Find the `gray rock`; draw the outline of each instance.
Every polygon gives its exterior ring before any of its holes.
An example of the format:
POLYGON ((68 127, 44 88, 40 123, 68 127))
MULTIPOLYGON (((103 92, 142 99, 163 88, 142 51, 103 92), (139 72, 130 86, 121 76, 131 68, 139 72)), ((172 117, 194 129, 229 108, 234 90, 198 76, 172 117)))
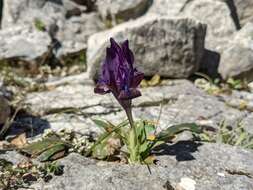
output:
POLYGON ((226 104, 215 97, 213 97, 204 93, 195 93, 199 91, 197 91, 188 89, 177 96, 177 100, 172 103, 166 104, 161 107, 157 106, 141 108, 134 110, 135 116, 137 118, 147 118, 151 120, 156 121, 159 117, 159 126, 163 129, 175 124, 194 122, 203 125, 205 125, 217 128, 224 119, 228 125, 235 126, 240 119, 246 117, 247 113, 246 111, 241 111, 231 108, 229 108, 226 104))
MULTIPOLYGON (((194 86, 191 82, 184 80, 177 80, 173 81, 165 81, 162 86, 145 88, 141 89, 142 96, 133 100, 133 110, 134 118, 139 119, 147 119, 156 122, 159 118, 159 128, 163 129, 174 124, 194 122, 215 127, 218 127, 219 123, 225 119, 228 124, 235 125, 237 121, 245 117, 248 113, 227 106, 225 102, 221 101, 217 98, 206 94, 194 86)), ((74 82, 71 84, 61 85, 50 91, 41 92, 28 94, 25 101, 31 113, 39 115, 50 124, 48 126, 54 130, 69 129, 86 134, 92 132, 99 132, 90 118, 100 118, 108 120, 116 124, 127 118, 125 114, 111 95, 105 95, 103 96, 94 94, 93 89, 93 85, 87 83, 79 84, 74 82)), ((84 79, 80 81, 86 81, 84 79)))
POLYGON ((247 22, 252 21, 253 21, 253 14, 252 16, 253 8, 253 1, 249 0, 234 0, 234 4, 236 8, 236 10, 241 26, 244 26, 247 22))
POLYGON ((58 39, 61 44, 61 48, 60 48, 57 53, 57 57, 61 57, 60 56, 69 54, 83 50, 87 48, 87 45, 88 37, 93 34, 100 31, 105 29, 105 26, 100 19, 98 15, 99 14, 94 13, 84 14, 84 13, 79 16, 74 16, 68 19, 60 21, 58 21, 57 25, 59 26, 59 30, 56 34, 57 41, 58 39))
POLYGON ((86 6, 88 12, 93 11, 96 9, 95 2, 96 4, 96 0, 84 0, 86 1, 82 0, 72 0, 70 1, 74 2, 79 5, 86 6))
POLYGON ((224 52, 221 58, 221 61, 218 69, 223 78, 226 79, 230 77, 247 79, 248 83, 249 82, 253 80, 253 74, 252 76, 253 68, 253 35, 252 37, 253 29, 253 25, 252 23, 248 23, 234 36, 228 45, 228 47, 224 52))
POLYGON ((4 30, 0 30, 0 59, 5 59, 20 58, 26 60, 32 60, 40 57, 48 51, 48 45, 49 47, 51 41, 49 37, 46 33, 40 31, 34 30, 30 27, 26 26, 22 25, 24 26, 17 26, 9 28, 4 30))
POLYGON ((144 72, 146 76, 152 76, 155 74, 159 74, 160 76, 176 78, 186 78, 193 73, 198 70, 200 61, 204 50, 204 42, 206 26, 198 22, 187 19, 170 19, 166 17, 154 16, 145 16, 134 21, 130 21, 117 26, 110 30, 95 34, 89 38, 88 44, 87 57, 88 68, 91 78, 97 78, 100 68, 100 64, 104 58, 105 50, 106 46, 108 46, 109 37, 113 37, 118 41, 122 41, 129 38, 130 45, 135 55, 135 61, 140 70, 144 72))
POLYGON ((222 56, 221 61, 219 68, 219 72, 225 80, 231 77, 235 78, 241 78, 249 80, 247 81, 251 81, 253 80, 252 76, 253 68, 253 52, 251 49, 239 47, 237 46, 232 46, 232 47, 228 49, 224 52, 222 56))
POLYGON ((249 90, 253 93, 253 82, 250 82, 248 85, 249 90))
POLYGON ((151 175, 146 165, 127 165, 114 163, 98 162, 81 156, 77 154, 71 154, 59 162, 65 166, 63 176, 55 177, 48 183, 41 182, 31 186, 37 190, 42 189, 48 190, 61 189, 71 190, 100 189, 106 190, 113 189, 131 189, 135 190, 140 189, 155 189, 159 190, 166 189, 172 189, 181 185, 184 178, 190 179, 193 183, 194 189, 203 190, 236 190, 240 189, 247 190, 251 190, 253 187, 252 174, 253 176, 252 160, 253 152, 251 151, 225 145, 211 144, 205 144, 201 145, 188 142, 185 142, 161 147, 160 156, 157 156, 158 161, 158 165, 150 165, 151 175))
POLYGON ((14 0, 12 1, 4 0, 3 18, 2 21, 2 28, 12 27, 13 25, 20 24, 30 24, 28 25, 34 24, 36 18, 40 20, 47 25, 54 23, 54 19, 58 19, 61 15, 63 10, 62 6, 63 4, 62 0, 55 1, 39 0, 14 0))
MULTIPOLYGON (((105 26, 99 18, 98 14, 94 13, 84 13, 85 7, 78 5, 73 2, 69 0, 59 0, 55 1, 41 0, 17 0, 9 1, 5 0, 4 3, 2 26, 3 31, 15 30, 15 27, 18 26, 22 28, 30 28, 30 33, 35 33, 40 29, 46 30, 45 35, 47 32, 49 36, 56 41, 56 40, 60 43, 54 43, 54 45, 56 56, 59 57, 63 55, 67 55, 74 52, 78 52, 84 49, 86 49, 86 45, 88 36, 99 31, 103 30, 105 26)), ((36 42, 38 46, 47 42, 46 40, 37 40, 36 42)), ((26 45, 23 51, 37 48, 24 44, 26 45)), ((36 57, 36 54, 30 53, 36 57)), ((13 55, 15 55, 15 51, 13 51, 13 55)))
POLYGON ((76 75, 65 76, 63 77, 57 78, 54 80, 50 80, 45 83, 45 85, 48 89, 53 88, 60 86, 62 86, 70 84, 78 84, 89 85, 93 85, 94 83, 93 81, 88 78, 88 74, 86 71, 85 73, 81 73, 76 75))
POLYGON ((185 6, 189 3, 189 0, 179 0, 181 1, 175 0, 154 0, 152 4, 147 12, 147 14, 156 14, 164 16, 168 16, 172 17, 179 16, 183 10, 185 6))
MULTIPOLYGON (((232 39, 231 38, 230 43, 239 45, 239 46, 251 49, 252 51, 253 49, 253 23, 250 22, 248 23, 240 30, 235 34, 234 35, 232 39)), ((232 45, 230 44, 229 44, 230 46, 232 45)))
POLYGON ((234 33, 236 32, 236 28, 232 18, 230 14, 231 14, 229 8, 225 2, 214 0, 198 0, 194 1, 187 1, 189 2, 184 8, 182 12, 181 16, 193 18, 200 21, 208 25, 205 47, 208 49, 220 52, 224 49, 224 44, 226 44, 234 33))
POLYGON ((166 16, 173 18, 175 17, 192 18, 201 22, 208 25, 207 30, 206 43, 205 47, 209 50, 216 51, 220 52, 224 50, 224 45, 228 41, 232 34, 236 32, 236 27, 230 8, 231 8, 226 0, 181 0, 179 1, 175 0, 155 0, 146 14, 156 14, 166 16))
POLYGON ((249 133, 253 134, 253 124, 252 126, 253 122, 253 113, 250 113, 249 115, 242 120, 242 123, 245 128, 249 133))
MULTIPOLYGON (((71 82, 69 85, 68 83, 59 86, 49 91, 30 93, 26 95, 25 102, 30 108, 33 114, 42 116, 62 110, 72 108, 76 109, 91 110, 86 113, 103 113, 98 110, 96 112, 96 108, 103 107, 110 113, 111 110, 117 109, 120 107, 110 94, 102 96, 100 95, 94 94, 94 85, 89 83, 91 81, 83 79, 83 81, 71 82)), ((188 93, 194 95, 200 95, 202 92, 195 88, 194 85, 187 81, 183 80, 178 80, 165 85, 151 88, 147 88, 141 89, 142 93, 141 98, 135 99, 133 103, 135 107, 155 106, 159 106, 162 101, 168 101, 171 99, 176 99, 180 94, 184 94, 188 93)))
POLYGON ((244 91, 240 91, 234 90, 233 89, 232 94, 228 95, 223 95, 224 100, 228 106, 234 107, 238 109, 242 109, 247 110, 250 112, 252 112, 253 110, 253 93, 248 92, 244 91))
POLYGON ((59 21, 59 20, 63 20, 72 16, 78 16, 82 14, 82 12, 86 10, 85 6, 78 5, 70 0, 56 0, 52 1, 44 0, 16 0, 10 1, 4 0, 3 18, 2 23, 2 28, 12 27, 13 25, 22 24, 27 24, 29 25, 34 24, 35 20, 37 19, 41 21, 48 27, 49 25, 59 21))
POLYGON ((24 161, 28 161, 28 158, 20 154, 15 151, 7 151, 3 153, 2 153, 0 149, 0 159, 4 159, 8 161, 14 163, 12 164, 16 165, 23 161, 24 163, 24 161))
POLYGON ((118 19, 127 20, 141 16, 146 10, 150 2, 149 0, 130 0, 126 1, 122 0, 100 0, 96 2, 97 9, 103 20, 110 19, 118 19))
POLYGON ((0 124, 4 124, 9 117, 10 115, 10 111, 11 113, 10 107, 6 99, 1 95, 0 96, 0 124))

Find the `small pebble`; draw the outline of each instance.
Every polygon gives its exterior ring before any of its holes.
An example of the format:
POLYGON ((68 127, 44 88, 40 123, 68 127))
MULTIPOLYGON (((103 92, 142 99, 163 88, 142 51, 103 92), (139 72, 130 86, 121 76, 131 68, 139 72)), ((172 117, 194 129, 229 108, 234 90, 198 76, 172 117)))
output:
POLYGON ((179 190, 195 190, 195 187, 196 183, 193 179, 186 177, 183 178, 182 177, 180 183, 178 183, 176 189, 179 190))
POLYGON ((253 94, 253 82, 252 82, 248 84, 249 89, 253 94))

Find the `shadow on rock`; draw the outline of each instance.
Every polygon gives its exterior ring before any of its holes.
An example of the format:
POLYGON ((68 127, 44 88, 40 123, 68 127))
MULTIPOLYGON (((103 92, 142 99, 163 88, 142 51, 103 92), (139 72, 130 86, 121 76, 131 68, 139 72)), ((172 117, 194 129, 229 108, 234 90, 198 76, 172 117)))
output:
POLYGON ((32 115, 22 111, 20 111, 17 115, 7 131, 6 132, 4 136, 6 139, 11 138, 23 133, 26 133, 26 137, 29 138, 34 137, 38 135, 43 134, 45 129, 49 129, 50 127, 50 125, 48 121, 39 117, 35 116, 32 115))
POLYGON ((220 57, 221 57, 219 53, 217 52, 205 49, 204 55, 201 62, 200 68, 200 72, 203 73, 207 74, 209 76, 214 79, 215 78, 219 78, 220 76, 218 72, 218 69, 220 61, 220 57))
POLYGON ((59 5, 63 5, 63 1, 61 0, 48 0, 49 2, 54 3, 59 5))
POLYGON ((193 153, 199 150, 197 148, 203 144, 192 141, 181 141, 171 145, 167 144, 163 144, 159 146, 154 149, 154 154, 158 156, 165 155, 176 156, 177 161, 186 161, 195 160, 195 159, 192 154, 193 153))

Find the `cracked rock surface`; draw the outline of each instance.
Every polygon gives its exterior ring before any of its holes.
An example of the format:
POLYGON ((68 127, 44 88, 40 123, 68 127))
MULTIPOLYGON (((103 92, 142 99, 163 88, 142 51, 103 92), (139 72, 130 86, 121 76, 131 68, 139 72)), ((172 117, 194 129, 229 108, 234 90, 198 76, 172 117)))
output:
MULTIPOLYGON (((171 125, 186 122, 195 122, 209 126, 216 127, 225 119, 229 125, 236 125, 237 121, 247 117, 250 113, 248 110, 242 111, 227 105, 231 97, 217 97, 207 94, 203 91, 195 87, 194 84, 187 80, 164 80, 160 86, 144 88, 141 89, 142 97, 138 98, 133 101, 133 113, 135 118, 145 118, 156 122, 159 117, 159 124, 161 128, 165 128, 171 125)), ((91 80, 87 79, 87 75, 79 75, 79 80, 72 83, 56 86, 53 90, 31 93, 27 94, 25 102, 32 114, 39 116, 48 121, 48 127, 57 130, 64 128, 72 129, 84 133, 97 130, 90 118, 99 117, 117 123, 125 118, 125 114, 114 99, 110 94, 102 96, 93 93, 94 86, 91 80)), ((239 93, 237 96, 242 96, 243 93, 239 93)), ((232 97, 236 98, 236 92, 232 97)))
POLYGON ((121 189, 125 190, 130 189, 137 190, 142 189, 149 190, 153 189, 162 190, 168 190, 179 189, 182 179, 188 178, 193 182, 195 190, 239 190, 237 189, 250 190, 253 188, 253 182, 252 178, 253 172, 252 151, 244 150, 226 145, 212 144, 203 144, 201 145, 188 142, 171 145, 167 145, 163 147, 165 151, 157 154, 158 165, 150 166, 150 173, 146 165, 128 165, 103 162, 98 162, 81 156, 77 154, 71 154, 59 162, 65 166, 63 176, 56 177, 48 183, 38 183, 32 187, 36 189, 53 190, 59 189, 66 190, 78 190, 93 189, 102 190, 121 189), (166 147, 171 149, 166 150, 166 147))

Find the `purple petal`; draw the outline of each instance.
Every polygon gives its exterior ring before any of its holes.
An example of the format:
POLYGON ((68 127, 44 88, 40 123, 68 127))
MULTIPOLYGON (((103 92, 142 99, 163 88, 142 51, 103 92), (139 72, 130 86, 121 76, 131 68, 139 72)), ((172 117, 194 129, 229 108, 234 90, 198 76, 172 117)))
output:
POLYGON ((144 74, 143 73, 136 70, 135 70, 131 85, 132 88, 137 88, 143 79, 144 78, 144 74))
POLYGON ((115 59, 117 59, 117 55, 113 48, 107 48, 106 53, 106 57, 105 61, 107 66, 107 69, 110 71, 114 71, 115 65, 116 67, 115 63, 115 59))
POLYGON ((117 42, 112 38, 110 38, 111 48, 116 52, 114 53, 119 53, 121 50, 121 48, 117 42))
POLYGON ((100 81, 104 81, 106 83, 110 83, 110 77, 109 73, 110 75, 109 71, 107 61, 105 60, 102 65, 102 70, 100 74, 100 81))
POLYGON ((117 81, 117 70, 119 63, 118 55, 115 52, 113 48, 107 48, 106 59, 104 62, 102 69, 103 69, 103 81, 106 82, 107 86, 111 88, 110 89, 111 91, 115 91, 116 94, 118 90, 117 81))
POLYGON ((115 97, 119 100, 130 100, 137 97, 141 95, 140 91, 136 89, 139 84, 143 78, 143 73, 139 72, 133 67, 134 61, 134 56, 132 52, 129 48, 129 44, 128 40, 124 41, 120 46, 113 38, 110 38, 111 45, 106 51, 106 57, 102 65, 101 73, 100 75, 100 79, 97 85, 94 89, 95 93, 103 94, 107 93, 112 92, 115 97))
POLYGON ((121 91, 118 97, 118 99, 122 100, 126 100, 135 98, 141 96, 141 95, 140 91, 135 88, 131 88, 131 89, 128 90, 130 91, 123 90, 121 91))
POLYGON ((127 61, 131 69, 133 69, 134 60, 134 56, 133 53, 129 48, 129 41, 127 40, 123 42, 121 46, 122 48, 122 50, 127 61))

